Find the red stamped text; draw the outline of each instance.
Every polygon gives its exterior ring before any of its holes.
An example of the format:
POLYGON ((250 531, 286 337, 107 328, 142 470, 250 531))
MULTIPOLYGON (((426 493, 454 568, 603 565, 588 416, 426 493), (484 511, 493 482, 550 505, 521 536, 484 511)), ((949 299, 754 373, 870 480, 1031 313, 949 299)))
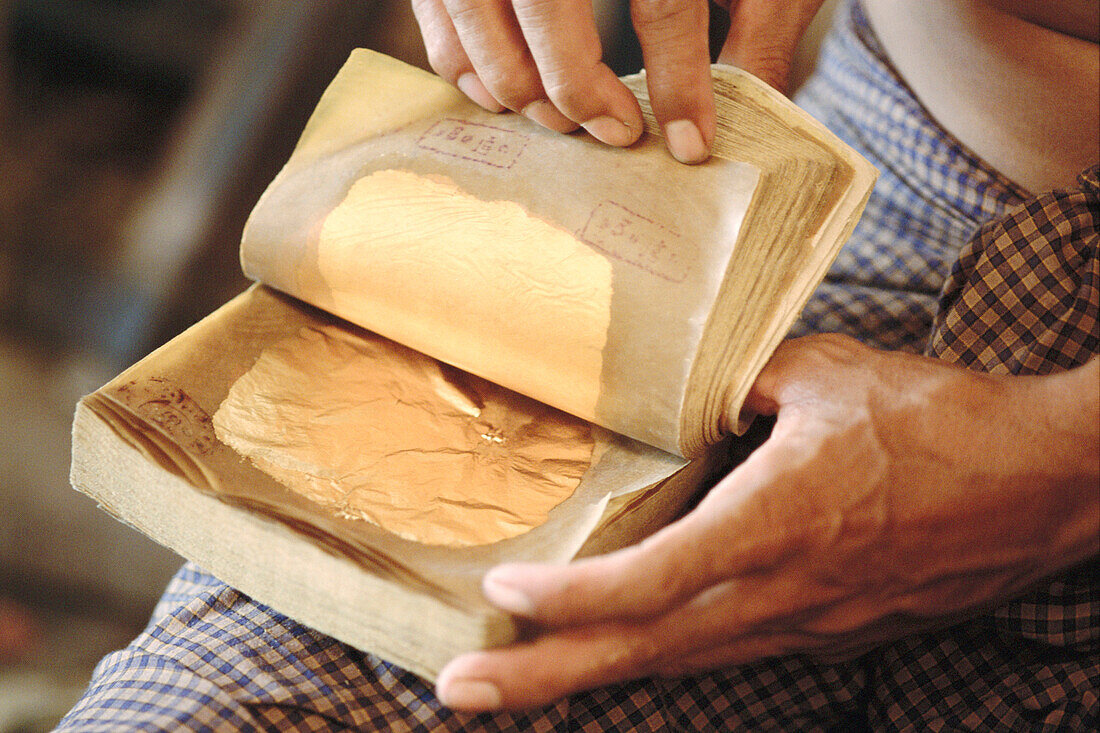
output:
POLYGON ((592 246, 615 258, 638 267, 660 278, 674 282, 682 282, 688 274, 688 264, 683 256, 679 234, 612 201, 604 201, 595 208, 580 233, 580 238, 592 246))
POLYGON ((446 155, 504 169, 511 168, 520 156, 527 142, 527 137, 523 134, 497 127, 446 117, 432 125, 418 140, 417 147, 446 155))

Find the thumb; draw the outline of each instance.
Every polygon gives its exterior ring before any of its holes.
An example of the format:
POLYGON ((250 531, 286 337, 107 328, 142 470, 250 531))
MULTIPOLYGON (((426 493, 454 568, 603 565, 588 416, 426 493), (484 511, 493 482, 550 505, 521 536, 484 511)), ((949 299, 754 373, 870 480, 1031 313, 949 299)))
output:
MULTIPOLYGON (((743 410, 751 415, 779 415, 779 424, 783 423, 782 410, 798 412, 798 405, 834 403, 845 393, 851 400, 852 390, 864 389, 874 378, 882 353, 848 336, 827 333, 804 336, 783 341, 757 376, 746 398, 743 410)), ((729 414, 736 406, 727 406, 727 418, 739 416, 729 414)))
MULTIPOLYGON (((728 424, 733 425, 739 420, 747 424, 756 416, 767 416, 776 415, 780 406, 782 389, 790 374, 790 341, 782 341, 756 378, 740 409, 741 415, 728 415, 732 419, 728 424)), ((731 411, 736 406, 730 405, 731 411)))
MULTIPOLYGON (((875 352, 854 339, 837 334, 817 334, 786 340, 780 343, 755 379, 742 407, 742 420, 754 416, 777 415, 783 407, 810 400, 819 400, 823 394, 838 391, 846 377, 856 365, 865 364, 875 352)), ((738 415, 727 414, 727 419, 737 420, 738 415)), ((726 411, 731 412, 737 406, 730 404, 726 411)))
POLYGON ((748 435, 747 431, 761 424, 755 418, 777 415, 781 404, 780 392, 790 372, 789 341, 782 341, 757 375, 742 404, 736 404, 731 394, 726 395, 724 409, 722 415, 722 428, 724 432, 748 435))
POLYGON ((793 55, 800 39, 822 4, 824 0, 794 0, 790 2, 776 2, 772 0, 733 0, 729 4, 731 23, 730 30, 718 58, 719 62, 738 66, 753 74, 783 93, 787 94, 793 55))

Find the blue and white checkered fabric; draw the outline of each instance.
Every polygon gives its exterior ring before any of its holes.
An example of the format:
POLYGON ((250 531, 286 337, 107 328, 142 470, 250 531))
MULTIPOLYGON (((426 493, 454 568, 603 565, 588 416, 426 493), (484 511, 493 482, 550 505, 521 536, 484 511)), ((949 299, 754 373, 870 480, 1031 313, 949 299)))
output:
MULTIPOLYGON (((1100 607, 1094 566, 1083 566, 995 612, 937 632, 909 637, 842 664, 819 664, 794 656, 678 680, 647 679, 575 695, 546 708, 518 714, 466 715, 443 709, 423 679, 372 656, 349 648, 256 603, 189 563, 174 577, 144 633, 128 647, 103 659, 87 692, 61 724, 61 731, 185 730, 406 731, 717 731, 721 730, 844 731, 876 730, 1078 731, 1100 729, 1100 607)), ((883 174, 862 222, 796 328, 796 332, 841 331, 879 347, 920 351, 928 339, 941 286, 964 244, 982 222, 1001 216, 1027 194, 994 172, 933 123, 884 60, 857 6, 852 6, 826 45, 822 67, 801 98, 806 107, 881 168, 883 174)))
POLYGON ((792 331, 792 335, 826 332, 843 333, 880 348, 920 352, 930 333, 940 289, 961 248, 982 222, 1000 217, 1027 197, 1027 192, 995 171, 934 122, 891 68, 857 5, 841 10, 836 30, 826 41, 816 74, 799 92, 798 103, 879 168, 880 176, 861 221, 792 331))

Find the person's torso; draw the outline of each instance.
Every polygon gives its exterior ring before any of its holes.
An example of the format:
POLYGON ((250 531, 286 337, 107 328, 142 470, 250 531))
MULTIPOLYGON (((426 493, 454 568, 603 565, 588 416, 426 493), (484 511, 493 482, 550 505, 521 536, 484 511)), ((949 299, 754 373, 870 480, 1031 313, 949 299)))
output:
POLYGON ((1097 44, 1100 4, 1095 0, 1062 0, 1046 3, 1017 0, 922 0, 916 3, 893 0, 863 0, 868 19, 889 60, 933 117, 945 128, 1004 175, 1035 193, 1068 185, 1080 171, 1100 160, 1100 48, 1097 44))

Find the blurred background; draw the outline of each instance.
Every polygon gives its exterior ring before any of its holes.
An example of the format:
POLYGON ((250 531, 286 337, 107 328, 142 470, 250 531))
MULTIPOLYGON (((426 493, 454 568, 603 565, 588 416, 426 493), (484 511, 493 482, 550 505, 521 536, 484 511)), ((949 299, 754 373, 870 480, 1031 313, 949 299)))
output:
MULTIPOLYGON (((373 48, 426 68, 426 58, 406 0, 0 0, 0 507, 0 733, 49 730, 79 696, 97 659, 135 637, 181 559, 108 516, 68 486, 69 433, 74 403, 138 358, 246 287, 237 262, 237 245, 248 211, 287 157, 321 92, 353 47, 373 48)), ((640 69, 641 56, 628 28, 628 9, 614 0, 597 0, 597 12, 609 64, 620 74, 640 69)), ((796 77, 807 75, 825 19, 821 18, 798 63, 796 77)), ((715 13, 716 39, 722 36, 721 13, 715 13)))

